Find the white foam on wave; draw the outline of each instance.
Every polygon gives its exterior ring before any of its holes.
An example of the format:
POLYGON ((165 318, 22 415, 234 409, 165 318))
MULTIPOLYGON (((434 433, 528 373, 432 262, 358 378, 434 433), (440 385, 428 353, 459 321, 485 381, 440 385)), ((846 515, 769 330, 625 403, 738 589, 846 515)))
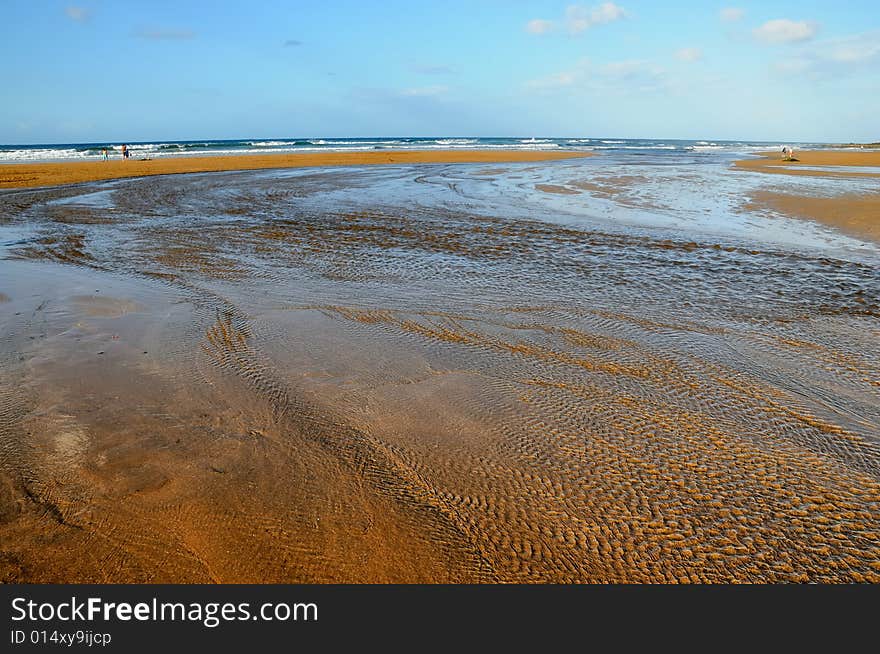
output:
MULTIPOLYGON (((312 146, 297 145, 295 141, 262 141, 244 142, 248 147, 210 148, 183 148, 196 143, 183 144, 158 143, 130 145, 129 149, 134 156, 157 158, 248 154, 262 154, 269 148, 278 153, 367 151, 380 149, 395 150, 438 150, 462 148, 484 150, 544 150, 561 148, 560 144, 549 139, 521 140, 514 143, 481 143, 479 139, 438 139, 422 141, 380 140, 359 141, 311 139, 312 146)), ((97 160, 102 158, 100 145, 87 151, 73 148, 17 148, 0 151, 0 162, 28 162, 60 160, 97 160)), ((121 145, 108 146, 114 158, 121 156, 121 145)))
POLYGON ((318 142, 323 145, 335 146, 340 145, 354 145, 358 146, 363 145, 392 145, 402 143, 402 141, 394 139, 390 140, 333 140, 335 139, 325 140, 321 139, 317 141, 309 141, 314 144, 318 142))
POLYGON ((293 145, 295 143, 292 141, 253 141, 248 143, 249 145, 255 147, 269 147, 289 145, 293 145))
MULTIPOLYGON (((672 145, 661 141, 638 141, 619 139, 570 138, 566 139, 530 138, 489 139, 458 137, 430 138, 391 138, 385 139, 373 137, 364 139, 346 138, 328 138, 231 141, 227 143, 208 141, 142 143, 128 145, 132 155, 138 158, 160 158, 190 156, 279 153, 364 151, 375 150, 429 150, 452 149, 503 150, 548 150, 562 148, 572 148, 580 150, 657 151, 665 150, 687 152, 749 152, 769 145, 738 142, 721 144, 704 140, 672 145)), ((10 146, 0 150, 0 162, 9 163, 22 162, 85 160, 100 160, 102 145, 77 144, 73 146, 36 146, 32 147, 10 146)), ((121 155, 121 144, 107 145, 113 159, 121 155)))
POLYGON ((589 149, 604 150, 648 150, 646 151, 655 150, 679 150, 679 146, 669 145, 629 145, 611 146, 605 145, 607 146, 594 146, 589 149))
MULTIPOLYGON (((250 147, 252 148, 226 149, 220 149, 205 151, 168 152, 156 154, 158 158, 173 157, 171 158, 198 156, 237 155, 256 154, 266 154, 266 148, 250 147)), ((290 147, 281 147, 273 149, 273 153, 284 154, 288 153, 331 152, 364 151, 374 150, 374 146, 357 146, 342 148, 332 148, 316 146, 295 146, 291 145, 290 147)))
POLYGON ((441 145, 469 145, 478 143, 478 139, 458 138, 452 138, 448 139, 438 139, 434 142, 441 145))
POLYGON ((60 149, 46 148, 44 149, 26 149, 6 150, 0 151, 0 160, 5 161, 33 161, 51 159, 63 159, 88 157, 87 153, 83 152, 79 152, 75 149, 60 149))

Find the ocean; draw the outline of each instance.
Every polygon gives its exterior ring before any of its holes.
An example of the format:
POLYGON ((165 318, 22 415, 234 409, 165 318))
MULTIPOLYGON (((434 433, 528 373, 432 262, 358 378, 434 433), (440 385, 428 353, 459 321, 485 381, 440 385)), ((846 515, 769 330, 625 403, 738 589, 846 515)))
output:
MULTIPOLYGON (((785 143, 798 149, 840 147, 827 144, 754 141, 601 138, 509 137, 368 137, 364 138, 293 138, 128 142, 133 158, 151 158, 194 155, 217 155, 339 151, 459 149, 566 150, 672 153, 693 152, 720 152, 743 153, 761 149, 780 149, 785 143)), ((100 159, 104 148, 110 149, 112 156, 121 156, 121 143, 58 143, 60 144, 0 145, 0 163, 55 161, 86 159, 100 159)))

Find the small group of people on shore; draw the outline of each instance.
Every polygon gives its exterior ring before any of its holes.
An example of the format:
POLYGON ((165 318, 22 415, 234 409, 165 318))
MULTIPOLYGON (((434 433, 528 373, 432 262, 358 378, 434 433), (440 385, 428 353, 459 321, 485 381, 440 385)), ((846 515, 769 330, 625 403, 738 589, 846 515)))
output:
POLYGON ((782 149, 783 161, 794 161, 794 151, 792 147, 785 145, 782 149))
MULTIPOLYGON (((123 160, 130 159, 130 150, 127 144, 122 144, 121 149, 122 156, 123 160)), ((108 148, 104 147, 102 150, 102 158, 105 162, 109 159, 109 155, 108 148)))

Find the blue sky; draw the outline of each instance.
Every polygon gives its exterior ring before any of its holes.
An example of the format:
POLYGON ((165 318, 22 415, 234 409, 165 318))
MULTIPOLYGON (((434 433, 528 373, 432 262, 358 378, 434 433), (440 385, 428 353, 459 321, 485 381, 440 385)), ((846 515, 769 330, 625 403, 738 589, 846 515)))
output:
POLYGON ((272 2, 80 0, 4 0, 0 5, 0 58, 3 62, 0 143, 32 143, 274 137, 415 135, 599 136, 794 141, 880 141, 880 5, 875 1, 662 2, 642 0, 582 3, 506 0, 272 2))

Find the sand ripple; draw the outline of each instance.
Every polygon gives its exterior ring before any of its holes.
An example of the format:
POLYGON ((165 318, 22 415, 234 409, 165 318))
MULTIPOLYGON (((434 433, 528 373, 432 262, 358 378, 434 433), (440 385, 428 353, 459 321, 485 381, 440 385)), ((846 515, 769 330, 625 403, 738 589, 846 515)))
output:
MULTIPOLYGON (((55 203, 66 191, 27 191, 0 197, 0 218, 28 232, 6 247, 0 326, 0 573, 4 581, 432 581, 579 582, 880 581, 880 278, 872 262, 728 239, 684 239, 661 232, 600 230, 499 215, 456 192, 462 171, 421 197, 415 171, 326 172, 279 176, 261 173, 135 180, 112 187, 110 204, 55 203)), ((494 185, 482 167, 473 176, 494 185)))

